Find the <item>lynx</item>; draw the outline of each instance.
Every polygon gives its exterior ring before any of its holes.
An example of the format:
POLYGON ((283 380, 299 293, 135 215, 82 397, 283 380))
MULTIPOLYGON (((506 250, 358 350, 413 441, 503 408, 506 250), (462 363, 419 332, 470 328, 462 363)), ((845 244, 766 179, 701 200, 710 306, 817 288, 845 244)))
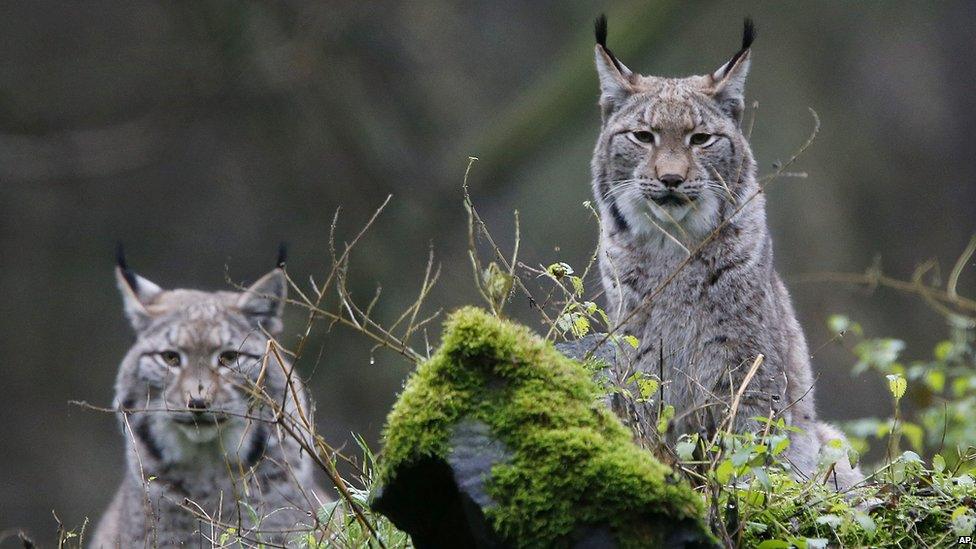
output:
POLYGON ((300 404, 305 414, 311 414, 299 379, 291 374, 291 364, 279 364, 274 353, 268 353, 268 340, 282 330, 281 316, 287 285, 281 256, 278 267, 241 292, 206 292, 182 289, 166 290, 129 270, 120 249, 116 278, 126 313, 137 339, 120 364, 114 402, 127 443, 127 466, 121 485, 95 533, 92 547, 137 547, 208 546, 231 528, 246 541, 285 544, 315 521, 303 509, 319 508, 321 495, 313 480, 312 461, 295 439, 282 435, 273 421, 274 411, 255 395, 261 390, 277 403, 284 403, 284 414, 294 414, 300 404))
MULTIPOLYGON (((595 58, 601 92, 602 125, 592 160, 592 187, 602 215, 599 262, 609 314, 623 332, 635 336, 639 342, 628 367, 662 377, 664 400, 677 409, 667 438, 683 433, 713 434, 729 414, 735 396, 760 354, 763 358, 741 397, 731 427, 736 432, 761 431, 757 417, 781 418, 801 431, 792 434, 786 457, 800 478, 815 474, 821 448, 828 440, 846 441, 837 430, 816 419, 810 356, 787 290, 774 269, 771 238, 766 224, 764 199, 756 178, 756 165, 747 139, 740 128, 744 107, 744 89, 755 31, 751 21, 746 19, 741 49, 712 73, 682 78, 648 77, 631 71, 607 48, 607 20, 602 16, 596 23, 595 58)), ((835 467, 833 484, 846 488, 859 480, 861 474, 843 459, 835 467)))

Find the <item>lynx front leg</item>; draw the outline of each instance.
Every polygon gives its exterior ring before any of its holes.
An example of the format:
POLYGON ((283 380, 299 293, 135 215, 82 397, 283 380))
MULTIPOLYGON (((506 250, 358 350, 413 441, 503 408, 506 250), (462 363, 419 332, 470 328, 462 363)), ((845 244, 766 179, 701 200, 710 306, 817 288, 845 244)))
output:
POLYGON ((784 407, 786 385, 779 357, 774 354, 768 355, 761 352, 762 346, 749 339, 734 341, 725 336, 715 336, 703 347, 701 360, 706 372, 712 372, 715 377, 711 378, 710 406, 711 424, 712 429, 728 430, 736 433, 761 432, 766 426, 755 418, 778 417, 784 407))

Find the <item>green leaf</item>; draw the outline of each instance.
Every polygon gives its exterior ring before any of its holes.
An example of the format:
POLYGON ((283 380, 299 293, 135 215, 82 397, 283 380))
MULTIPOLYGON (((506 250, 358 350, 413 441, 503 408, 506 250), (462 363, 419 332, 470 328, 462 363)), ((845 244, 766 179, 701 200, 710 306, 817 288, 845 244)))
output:
POLYGON ((761 490, 748 489, 744 491, 745 495, 745 503, 750 507, 761 507, 766 505, 766 493, 761 490))
POLYGON ((491 262, 484 271, 483 276, 484 289, 486 293, 492 301, 493 305, 499 304, 505 300, 510 293, 514 283, 514 278, 505 271, 495 262, 491 262))
POLYGON ((968 377, 959 377, 954 379, 952 383, 952 387, 953 395, 958 398, 963 396, 973 385, 972 378, 968 377))
POLYGON ((779 455, 789 447, 790 443, 789 438, 785 435, 777 435, 770 438, 772 445, 772 455, 777 456, 779 455))
POLYGON ((892 374, 886 376, 889 384, 889 389, 896 401, 899 401, 904 395, 907 389, 907 382, 901 374, 892 374))
POLYGON ((628 377, 627 382, 637 385, 640 400, 647 401, 659 388, 659 382, 654 378, 643 372, 636 372, 628 377))
POLYGON ((944 458, 941 454, 935 454, 932 459, 932 466, 934 471, 938 473, 942 473, 946 468, 946 462, 944 458))
POLYGON ((657 423, 657 427, 658 433, 662 435, 666 433, 671 420, 675 414, 675 409, 673 405, 667 405, 662 411, 657 423))
POLYGON ((976 516, 969 512, 968 508, 964 507, 958 507, 952 514, 951 522, 954 534, 958 536, 971 536, 976 528, 976 516))
POLYGON ((757 481, 762 485, 764 489, 769 490, 771 489, 772 485, 771 481, 767 473, 763 467, 754 467, 752 471, 757 481))
POLYGON ((760 522, 750 521, 745 522, 746 530, 750 532, 761 533, 759 534, 766 532, 768 529, 768 525, 760 522))
MULTIPOLYGON (((259 516, 256 510, 248 503, 244 501, 240 501, 240 504, 247 512, 252 521, 256 523, 260 523, 261 521, 259 516)), ((236 530, 232 529, 235 533, 236 533, 236 530)))
POLYGON ((785 540, 766 540, 755 546, 759 549, 788 549, 793 545, 785 540))
POLYGON ((590 328, 590 323, 587 317, 580 314, 574 315, 572 327, 574 335, 579 338, 585 336, 589 332, 590 328))
POLYGON ((936 346, 934 350, 934 356, 937 360, 941 362, 947 360, 951 355, 954 349, 954 344, 950 341, 940 341, 936 346))
POLYGON ((645 377, 637 381, 640 395, 643 400, 648 400, 656 393, 659 387, 659 382, 655 379, 645 377))
POLYGON ((826 525, 835 530, 843 523, 843 519, 839 516, 834 514, 825 514, 816 518, 815 523, 826 525))
POLYGON ((694 458, 694 454, 697 444, 692 439, 683 439, 676 444, 675 451, 681 461, 690 461, 694 458))
POLYGON ((556 326, 560 331, 564 332, 568 331, 572 328, 573 322, 573 313, 566 313, 559 316, 556 320, 556 326))
POLYGON ((934 369, 927 372, 924 377, 925 384, 935 393, 940 393, 944 390, 946 378, 945 373, 941 370, 936 370, 934 369))
POLYGON ((570 275, 574 273, 574 271, 570 265, 566 263, 562 262, 558 262, 550 265, 547 269, 547 273, 557 280, 561 279, 565 276, 570 275))
POLYGON ((872 534, 876 531, 877 527, 875 521, 867 514, 861 511, 855 510, 854 513, 854 520, 867 532, 872 534))
POLYGON ((749 445, 745 445, 735 451, 731 457, 733 463, 736 467, 740 467, 748 463, 753 454, 753 448, 749 445))
POLYGON ((639 340, 635 336, 631 335, 626 335, 621 338, 635 349, 637 349, 639 345, 639 340))
POLYGON ((903 341, 894 339, 875 339, 860 342, 852 350, 859 360, 852 370, 855 375, 868 369, 873 368, 883 373, 893 372, 898 366, 896 361, 900 353, 906 345, 903 341))
POLYGON ((715 471, 716 479, 719 483, 724 485, 728 483, 731 478, 734 471, 734 465, 730 459, 724 459, 718 466, 715 471))
POLYGON ((828 329, 836 336, 842 336, 849 332, 851 332, 858 336, 862 336, 862 329, 859 323, 853 322, 845 315, 836 314, 829 317, 827 323, 828 329))
POLYGON ((819 458, 819 463, 824 466, 834 464, 841 460, 842 458, 847 457, 847 452, 843 441, 839 439, 831 439, 822 446, 819 458))
POLYGON ((918 452, 923 452, 923 437, 924 433, 922 428, 916 424, 908 422, 901 423, 900 429, 902 433, 908 440, 912 447, 918 452))
POLYGON ((223 546, 228 544, 231 538, 231 536, 235 536, 237 532, 235 528, 227 528, 227 530, 220 535, 219 541, 219 545, 223 546))
POLYGON ((581 297, 584 292, 584 287, 583 282, 581 278, 576 276, 570 276, 570 280, 573 286, 576 295, 581 297))
POLYGON ((920 456, 916 453, 912 451, 906 451, 899 457, 899 461, 907 463, 918 464, 922 464, 923 462, 920 456))
POLYGON ((842 335, 847 331, 851 324, 849 318, 843 315, 833 315, 828 318, 827 324, 830 331, 836 335, 842 335))

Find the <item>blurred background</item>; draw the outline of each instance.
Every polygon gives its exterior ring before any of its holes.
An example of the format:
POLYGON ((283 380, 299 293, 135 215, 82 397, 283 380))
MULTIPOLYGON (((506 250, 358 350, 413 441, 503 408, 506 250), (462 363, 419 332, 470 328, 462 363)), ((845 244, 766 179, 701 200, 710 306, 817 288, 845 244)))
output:
MULTIPOLYGON (((590 197, 588 164, 599 121, 596 78, 592 66, 592 19, 603 10, 610 16, 610 47, 633 69, 664 76, 711 72, 739 48, 742 16, 754 16, 758 29, 747 96, 759 103, 752 142, 764 174, 790 155, 812 131, 811 107, 823 120, 819 138, 795 167, 809 178, 780 180, 768 188, 769 218, 780 270, 790 286, 815 359, 821 415, 833 420, 888 413, 889 395, 877 378, 850 376, 851 355, 830 340, 825 318, 840 311, 861 322, 868 333, 906 339, 910 356, 925 356, 945 333, 944 320, 916 298, 889 291, 800 282, 807 275, 829 271, 862 272, 879 254, 886 272, 907 279, 917 263, 937 256, 945 273, 976 229, 976 167, 972 128, 976 126, 976 4, 968 2, 910 3, 513 1, 446 2, 126 2, 3 2, 0 30, 0 384, 5 401, 0 422, 0 528, 25 527, 46 546, 56 537, 53 511, 70 527, 98 518, 117 486, 123 465, 123 441, 113 416, 69 405, 69 399, 110 406, 116 367, 132 339, 112 278, 114 242, 125 240, 134 270, 165 287, 228 288, 227 278, 249 282, 273 267, 278 241, 290 242, 289 273, 299 281, 328 272, 328 226, 340 205, 339 241, 348 240, 389 193, 393 200, 353 256, 350 289, 364 301, 382 284, 377 317, 389 321, 416 296, 429 245, 444 270, 429 309, 479 302, 470 271, 460 187, 468 156, 479 156, 470 179, 473 198, 504 248, 512 244, 512 210, 521 212, 523 261, 531 265, 564 261, 581 268, 596 243, 596 227, 581 204, 590 197)), ((301 370, 310 378, 320 429, 334 445, 351 444, 354 432, 376 445, 384 417, 411 366, 392 352, 377 351, 370 361, 370 342, 350 331, 318 324, 301 370)), ((294 308, 287 318, 287 344, 302 330, 304 316, 294 308)), ((523 297, 515 297, 511 315, 538 326, 523 297)), ((971 272, 960 283, 961 293, 974 293, 971 272)))

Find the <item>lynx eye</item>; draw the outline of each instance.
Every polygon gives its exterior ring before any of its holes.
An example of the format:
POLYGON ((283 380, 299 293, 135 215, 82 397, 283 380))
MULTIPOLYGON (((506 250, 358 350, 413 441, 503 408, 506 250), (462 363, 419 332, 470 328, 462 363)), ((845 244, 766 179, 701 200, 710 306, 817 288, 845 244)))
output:
POLYGON ((699 146, 707 144, 713 140, 713 135, 705 133, 695 133, 690 136, 689 140, 689 144, 695 146, 699 146))
POLYGON ((181 365, 181 356, 178 352, 170 350, 158 352, 158 355, 162 361, 166 364, 170 366, 176 367, 181 365))
POLYGON ((653 144, 654 142, 654 134, 649 131, 635 131, 631 133, 631 134, 635 140, 642 143, 653 144))
POLYGON ((237 362, 241 356, 241 353, 234 351, 223 351, 218 357, 218 361, 220 365, 225 367, 230 366, 237 363, 237 362))

